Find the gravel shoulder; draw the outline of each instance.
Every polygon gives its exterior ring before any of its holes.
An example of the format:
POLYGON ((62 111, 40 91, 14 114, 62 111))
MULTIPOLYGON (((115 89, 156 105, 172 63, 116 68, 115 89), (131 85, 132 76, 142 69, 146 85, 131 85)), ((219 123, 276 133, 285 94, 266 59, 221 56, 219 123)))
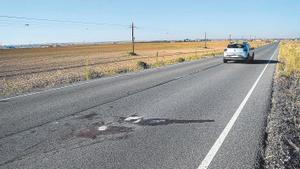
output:
POLYGON ((291 76, 281 76, 275 77, 273 87, 273 95, 270 114, 268 116, 266 132, 267 136, 266 147, 265 151, 264 164, 265 169, 266 168, 291 169, 300 168, 300 155, 299 151, 300 143, 300 89, 299 80, 295 74, 291 76))

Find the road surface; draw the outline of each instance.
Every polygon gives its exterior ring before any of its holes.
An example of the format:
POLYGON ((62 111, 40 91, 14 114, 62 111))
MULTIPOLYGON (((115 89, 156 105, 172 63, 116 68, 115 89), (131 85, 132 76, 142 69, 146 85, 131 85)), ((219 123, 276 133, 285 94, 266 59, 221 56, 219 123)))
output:
POLYGON ((167 66, 162 68, 153 69, 79 83, 71 86, 43 91, 11 98, 0 99, 0 168, 22 169, 31 168, 60 168, 79 169, 83 168, 120 169, 160 168, 173 169, 212 168, 259 168, 261 162, 260 157, 263 146, 264 133, 272 88, 272 79, 276 64, 278 43, 256 49, 255 61, 253 64, 235 63, 222 64, 222 57, 213 58, 167 66))

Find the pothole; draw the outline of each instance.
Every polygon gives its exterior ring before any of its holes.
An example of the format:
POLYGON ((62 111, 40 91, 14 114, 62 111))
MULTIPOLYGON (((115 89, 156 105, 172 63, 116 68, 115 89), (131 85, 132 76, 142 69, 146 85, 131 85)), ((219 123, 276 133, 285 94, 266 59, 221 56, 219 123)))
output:
MULTIPOLYGON (((186 120, 178 119, 156 118, 144 118, 140 116, 134 115, 127 117, 119 117, 118 121, 110 122, 95 122, 90 125, 86 128, 80 130, 76 132, 72 135, 81 138, 86 138, 95 139, 99 136, 123 134, 125 133, 133 132, 136 127, 139 126, 158 126, 163 125, 178 124, 182 124, 201 123, 214 122, 214 120, 186 120)), ((87 116, 84 117, 89 118, 95 114, 91 114, 87 116)))
POLYGON ((118 126, 101 126, 99 127, 93 127, 85 129, 80 130, 79 132, 74 135, 77 137, 86 138, 95 139, 100 135, 111 135, 115 134, 128 133, 133 131, 133 129, 132 127, 118 126))

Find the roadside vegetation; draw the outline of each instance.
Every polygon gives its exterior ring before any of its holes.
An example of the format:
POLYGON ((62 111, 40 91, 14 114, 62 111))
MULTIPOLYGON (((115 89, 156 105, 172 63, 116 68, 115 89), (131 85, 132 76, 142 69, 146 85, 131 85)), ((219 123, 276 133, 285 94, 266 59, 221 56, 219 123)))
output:
POLYGON ((271 111, 268 117, 267 128, 267 138, 265 154, 265 168, 292 169, 300 168, 300 97, 300 41, 286 41, 280 44, 279 59, 280 63, 277 66, 273 87, 271 111))
MULTIPOLYGON (((75 82, 110 76, 117 74, 164 66, 165 65, 188 61, 198 60, 203 58, 216 56, 222 54, 225 47, 229 41, 208 41, 206 49, 203 42, 174 42, 152 43, 136 43, 136 55, 130 54, 131 44, 113 44, 91 45, 77 45, 62 47, 36 48, 28 49, 18 49, 0 50, 0 97, 16 95, 36 90, 74 83, 75 82)), ((258 47, 266 44, 268 42, 262 41, 252 41, 251 45, 258 47)))

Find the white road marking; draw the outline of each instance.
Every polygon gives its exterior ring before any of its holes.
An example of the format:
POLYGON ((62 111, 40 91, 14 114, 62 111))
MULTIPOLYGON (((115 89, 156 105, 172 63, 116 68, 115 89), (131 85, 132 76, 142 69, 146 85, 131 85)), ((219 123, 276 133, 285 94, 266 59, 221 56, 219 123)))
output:
POLYGON ((273 57, 274 57, 276 53, 278 48, 276 48, 276 49, 261 73, 249 91, 244 99, 241 103, 236 111, 224 129, 207 154, 199 166, 198 169, 207 169, 209 166, 214 157, 222 145, 226 137, 235 123, 237 119, 244 107, 248 100, 264 73, 271 61, 273 57))
POLYGON ((99 132, 100 131, 104 131, 108 129, 108 127, 106 126, 102 126, 98 127, 99 132))
POLYGON ((132 117, 128 117, 125 119, 123 120, 127 122, 138 123, 142 120, 142 117, 134 116, 132 117))

